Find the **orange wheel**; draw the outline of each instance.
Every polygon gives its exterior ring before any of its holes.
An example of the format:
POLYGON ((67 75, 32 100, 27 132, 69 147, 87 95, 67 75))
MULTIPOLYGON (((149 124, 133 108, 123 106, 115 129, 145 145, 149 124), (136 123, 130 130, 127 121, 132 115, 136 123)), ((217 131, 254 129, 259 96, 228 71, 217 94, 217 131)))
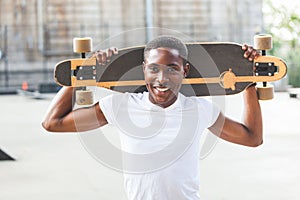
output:
POLYGON ((73 41, 73 50, 75 53, 79 53, 90 52, 92 51, 92 39, 90 37, 87 37, 83 38, 74 38, 73 41))
POLYGON ((258 50, 267 50, 272 49, 272 36, 267 34, 263 34, 265 35, 258 35, 254 36, 254 48, 258 50))
POLYGON ((76 93, 76 104, 79 105, 89 105, 93 104, 93 92, 89 90, 77 90, 76 93))
POLYGON ((274 87, 271 85, 267 85, 266 87, 262 86, 256 86, 258 97, 259 100, 269 100, 273 99, 274 95, 274 87))

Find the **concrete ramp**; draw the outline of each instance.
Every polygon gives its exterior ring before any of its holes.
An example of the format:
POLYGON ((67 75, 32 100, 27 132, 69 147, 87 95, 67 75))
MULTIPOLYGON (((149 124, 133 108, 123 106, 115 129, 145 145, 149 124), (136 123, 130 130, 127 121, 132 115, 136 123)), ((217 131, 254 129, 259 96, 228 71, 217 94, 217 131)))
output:
POLYGON ((10 156, 6 153, 0 149, 0 161, 9 160, 14 161, 12 160, 16 160, 10 156))

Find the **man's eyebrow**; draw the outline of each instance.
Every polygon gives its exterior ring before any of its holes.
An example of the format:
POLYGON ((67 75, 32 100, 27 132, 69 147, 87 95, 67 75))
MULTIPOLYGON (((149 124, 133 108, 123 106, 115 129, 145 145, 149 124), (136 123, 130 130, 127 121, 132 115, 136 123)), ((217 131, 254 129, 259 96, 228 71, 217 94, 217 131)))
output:
POLYGON ((159 64, 155 63, 150 63, 145 65, 149 66, 161 66, 159 64))
POLYGON ((164 65, 156 63, 152 63, 146 64, 146 66, 153 67, 165 66, 172 67, 178 67, 181 65, 179 63, 175 62, 171 63, 170 63, 166 65, 164 65))
POLYGON ((170 63, 165 66, 172 67, 180 67, 180 64, 177 62, 172 62, 174 63, 170 63))
POLYGON ((180 64, 176 62, 172 63, 171 63, 166 66, 180 66, 180 64))

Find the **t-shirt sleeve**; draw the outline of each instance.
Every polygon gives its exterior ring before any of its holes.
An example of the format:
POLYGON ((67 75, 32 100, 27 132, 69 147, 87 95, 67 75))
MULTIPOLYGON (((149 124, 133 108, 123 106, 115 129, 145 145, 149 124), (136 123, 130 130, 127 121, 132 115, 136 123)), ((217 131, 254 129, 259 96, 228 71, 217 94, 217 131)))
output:
POLYGON ((100 99, 98 103, 99 103, 100 108, 106 119, 108 123, 109 124, 113 124, 113 116, 112 109, 113 111, 112 102, 112 95, 110 95, 100 99))
POLYGON ((202 98, 200 98, 201 104, 201 106, 203 110, 202 114, 204 115, 206 120, 207 120, 207 128, 211 127, 216 121, 221 111, 219 107, 217 105, 210 101, 206 99, 202 98))

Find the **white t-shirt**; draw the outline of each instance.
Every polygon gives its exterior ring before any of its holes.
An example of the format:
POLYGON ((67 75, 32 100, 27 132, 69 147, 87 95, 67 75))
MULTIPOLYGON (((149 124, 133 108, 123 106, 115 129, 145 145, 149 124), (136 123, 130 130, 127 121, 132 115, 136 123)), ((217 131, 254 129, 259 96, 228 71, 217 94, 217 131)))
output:
POLYGON ((99 101, 99 105, 109 124, 116 126, 119 131, 123 155, 123 162, 125 189, 130 200, 199 200, 199 169, 200 137, 204 130, 212 125, 216 120, 220 112, 219 108, 215 106, 210 102, 203 98, 191 97, 185 97, 180 93, 175 103, 164 109, 150 102, 148 92, 138 94, 128 93, 111 95, 104 98, 99 101))

